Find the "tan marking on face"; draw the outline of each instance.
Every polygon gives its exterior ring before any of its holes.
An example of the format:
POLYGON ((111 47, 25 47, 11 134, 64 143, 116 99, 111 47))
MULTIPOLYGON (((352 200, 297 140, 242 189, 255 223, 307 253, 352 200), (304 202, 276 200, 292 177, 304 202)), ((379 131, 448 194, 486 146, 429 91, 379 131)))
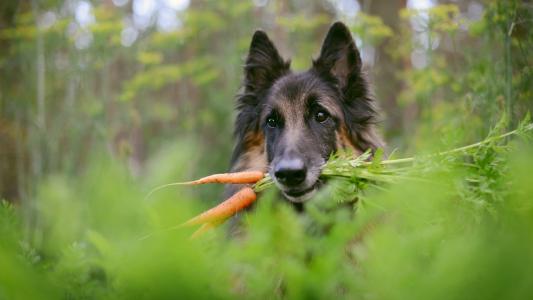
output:
POLYGON ((352 153, 356 155, 358 155, 362 154, 362 150, 355 146, 356 145, 356 141, 352 141, 347 129, 345 126, 341 126, 340 130, 336 132, 336 143, 338 151, 347 151, 352 153))
POLYGON ((256 147, 262 147, 264 143, 264 137, 263 133, 259 131, 260 132, 254 132, 246 134, 243 141, 245 149, 256 147))
POLYGON ((265 146, 264 139, 264 135, 260 132, 246 134, 244 140, 244 147, 245 149, 234 165, 232 171, 260 171, 267 172, 267 162, 265 146))
POLYGON ((336 148, 340 150, 346 148, 345 139, 340 136, 339 132, 335 132, 336 138, 336 148))

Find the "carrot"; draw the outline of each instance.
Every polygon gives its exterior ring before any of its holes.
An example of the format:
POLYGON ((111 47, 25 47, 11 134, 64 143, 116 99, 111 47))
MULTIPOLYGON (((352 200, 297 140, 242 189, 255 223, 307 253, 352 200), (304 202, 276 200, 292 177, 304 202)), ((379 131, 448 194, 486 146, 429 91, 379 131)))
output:
POLYGON ((237 184, 248 184, 255 183, 260 180, 264 177, 264 173, 260 171, 244 171, 242 172, 215 174, 201 178, 197 180, 186 182, 180 184, 187 185, 195 185, 211 183, 237 184))
POLYGON ((218 205, 191 219, 182 224, 182 226, 188 226, 209 223, 219 222, 233 215, 252 204, 257 198, 255 191, 249 187, 244 187, 235 194, 223 202, 218 205))
POLYGON ((171 186, 182 185, 195 185, 212 183, 235 184, 250 184, 255 183, 264 178, 264 173, 260 171, 245 171, 241 172, 227 173, 215 174, 201 178, 200 179, 186 182, 178 182, 166 184, 156 187, 149 192, 145 197, 146 200, 153 194, 157 191, 171 186))

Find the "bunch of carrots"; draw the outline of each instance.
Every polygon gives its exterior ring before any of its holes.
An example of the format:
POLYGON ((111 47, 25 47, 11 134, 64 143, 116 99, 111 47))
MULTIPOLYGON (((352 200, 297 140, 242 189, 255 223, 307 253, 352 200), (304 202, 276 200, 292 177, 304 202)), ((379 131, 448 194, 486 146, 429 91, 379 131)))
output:
MULTIPOLYGON (((233 173, 214 174, 194 181, 173 183, 160 186, 150 192, 147 197, 158 190, 166 187, 178 185, 197 185, 213 183, 226 184, 243 184, 247 185, 225 201, 214 207, 185 222, 178 227, 201 225, 199 229, 194 232, 191 237, 195 238, 222 223, 227 219, 254 203, 257 198, 257 193, 266 189, 273 184, 272 178, 260 171, 246 171, 233 173)), ((381 160, 379 155, 375 155, 371 162, 371 153, 367 152, 353 159, 338 158, 330 160, 323 169, 321 177, 328 177, 343 178, 351 180, 363 180, 372 185, 394 182, 398 179, 415 179, 409 175, 414 169, 412 165, 416 158, 409 158, 381 160)), ((451 150, 434 154, 429 157, 463 154, 486 145, 513 135, 520 134, 533 130, 533 123, 529 123, 527 118, 520 124, 519 128, 501 135, 491 136, 480 142, 451 150)))
MULTIPOLYGON (((194 238, 217 226, 233 215, 251 205, 257 198, 257 192, 263 189, 258 186, 245 186, 232 196, 218 205, 183 223, 179 227, 202 225, 199 229, 193 233, 192 238, 194 238)), ((170 186, 181 185, 197 185, 214 183, 223 184, 255 184, 264 179, 269 177, 262 172, 258 171, 245 171, 242 172, 215 174, 198 179, 193 181, 185 182, 172 183, 160 186, 151 191, 147 196, 148 197, 156 191, 170 186)))

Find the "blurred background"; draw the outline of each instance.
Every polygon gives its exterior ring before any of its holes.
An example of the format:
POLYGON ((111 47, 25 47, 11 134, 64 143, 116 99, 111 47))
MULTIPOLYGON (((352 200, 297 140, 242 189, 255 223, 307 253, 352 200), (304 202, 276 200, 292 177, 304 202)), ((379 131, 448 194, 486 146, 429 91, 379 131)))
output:
MULTIPOLYGON (((257 27, 266 30, 286 58, 292 58, 293 69, 305 70, 318 52, 329 24, 341 19, 350 27, 363 57, 365 68, 382 113, 379 127, 388 144, 388 151, 408 155, 427 143, 427 137, 442 136, 443 145, 452 146, 482 138, 498 119, 505 115, 515 124, 532 106, 532 5, 530 1, 422 0, 298 0, 198 1, 180 0, 34 0, 0 2, 0 198, 23 203, 32 197, 43 178, 50 174, 74 177, 84 172, 95 157, 121 162, 126 165, 131 175, 150 186, 227 170, 233 143, 234 96, 239 91, 243 63, 252 34, 257 27)), ((206 195, 217 195, 221 190, 206 190, 206 195)))
MULTIPOLYGON (((533 5, 531 1, 499 0, 241 0, 0 0, 0 299, 447 299, 526 299, 533 294, 533 186, 531 182, 533 138, 525 133, 527 114, 533 110, 533 5), (346 23, 353 33, 382 115, 378 126, 387 143, 389 159, 416 155, 416 160, 388 184, 372 185, 372 180, 355 177, 328 183, 306 207, 302 215, 275 197, 275 188, 262 194, 253 213, 243 215, 247 237, 228 240, 224 226, 195 241, 188 239, 193 230, 175 226, 222 200, 221 186, 171 187, 145 197, 154 186, 227 171, 231 154, 235 96, 240 87, 243 64, 253 32, 262 27, 296 70, 305 70, 316 56, 329 25, 338 19, 346 23), (423 156, 484 140, 480 147, 440 156, 423 156), (497 140, 491 138, 518 127, 520 136, 497 140)), ((375 163, 368 170, 389 172, 375 163)))

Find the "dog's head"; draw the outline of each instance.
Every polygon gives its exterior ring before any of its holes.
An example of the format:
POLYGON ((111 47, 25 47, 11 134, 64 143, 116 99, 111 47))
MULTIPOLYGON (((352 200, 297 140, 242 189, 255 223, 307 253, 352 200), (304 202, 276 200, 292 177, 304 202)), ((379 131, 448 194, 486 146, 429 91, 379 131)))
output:
POLYGON ((372 127, 375 112, 368 94, 366 83, 361 73, 361 59, 350 32, 343 23, 338 22, 332 25, 323 43, 320 55, 313 63, 310 69, 301 73, 293 73, 290 69, 290 63, 282 59, 273 43, 263 31, 257 31, 253 36, 245 67, 244 93, 239 97, 236 133, 239 139, 236 154, 241 155, 251 148, 249 141, 253 141, 264 150, 268 171, 286 198, 294 202, 301 202, 310 198, 317 187, 320 170, 332 153, 341 148, 358 152, 376 148, 381 142, 374 133, 372 127))

